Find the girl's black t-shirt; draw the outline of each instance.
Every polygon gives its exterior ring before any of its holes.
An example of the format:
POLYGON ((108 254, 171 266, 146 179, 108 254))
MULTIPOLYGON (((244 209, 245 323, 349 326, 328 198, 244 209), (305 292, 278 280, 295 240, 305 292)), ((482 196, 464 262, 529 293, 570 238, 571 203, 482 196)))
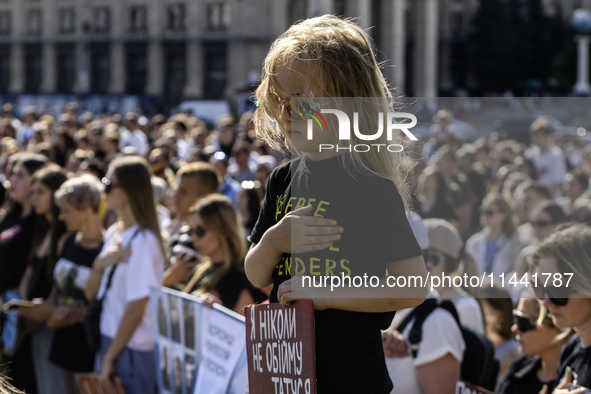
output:
MULTIPOLYGON (((102 249, 102 243, 95 248, 88 249, 80 245, 74 234, 65 241, 62 252, 54 268, 54 282, 57 289, 58 306, 69 306, 82 307, 88 305, 83 291, 87 280, 91 273, 92 264, 102 249)), ((84 324, 80 323, 55 330, 48 359, 55 364, 69 371, 81 373, 93 371, 94 363, 94 354, 89 348, 84 324)))
MULTIPOLYGON (((341 239, 332 243, 330 248, 320 251, 296 255, 284 254, 272 273, 273 287, 270 297, 270 302, 277 302, 277 287, 294 274, 314 277, 335 276, 372 277, 384 277, 389 263, 422 255, 421 250, 415 238, 406 215, 402 199, 395 186, 391 181, 377 175, 351 174, 343 170, 339 156, 320 161, 311 161, 304 156, 276 168, 270 176, 265 197, 258 220, 250 237, 250 242, 258 243, 265 231, 277 223, 289 212, 310 204, 314 207, 312 215, 336 220, 345 229, 341 239)), ((393 387, 385 363, 380 330, 389 327, 395 312, 379 313, 353 312, 331 309, 315 312, 316 368, 318 393, 336 392, 343 393, 389 393, 393 387)))

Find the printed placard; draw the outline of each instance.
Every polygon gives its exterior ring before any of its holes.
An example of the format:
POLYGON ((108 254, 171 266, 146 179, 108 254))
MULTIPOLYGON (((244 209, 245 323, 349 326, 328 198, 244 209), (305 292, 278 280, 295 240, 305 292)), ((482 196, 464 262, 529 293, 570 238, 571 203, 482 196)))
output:
POLYGON ((293 302, 290 307, 285 307, 278 303, 246 307, 246 342, 248 362, 248 373, 250 394, 288 393, 309 394, 316 392, 314 322, 314 309, 312 300, 300 300, 293 302))

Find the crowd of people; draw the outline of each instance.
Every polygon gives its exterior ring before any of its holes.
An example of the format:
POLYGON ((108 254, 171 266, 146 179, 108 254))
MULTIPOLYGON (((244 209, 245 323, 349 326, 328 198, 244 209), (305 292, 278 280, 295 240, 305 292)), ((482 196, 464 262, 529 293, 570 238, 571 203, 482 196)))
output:
MULTIPOLYGON (((326 250, 347 234, 383 245, 396 238, 397 259, 434 275, 492 274, 495 282, 503 275, 506 281, 476 288, 441 285, 427 297, 451 301, 460 321, 440 307, 424 320, 422 342, 412 349, 408 346, 411 324, 399 330, 400 323, 424 297, 409 297, 398 305, 344 300, 318 303, 316 337, 318 392, 330 392, 331 379, 344 373, 328 364, 337 358, 355 370, 361 361, 372 368, 367 375, 343 383, 363 392, 454 393, 467 345, 460 329, 465 326, 486 337, 493 343, 499 363, 496 393, 568 392, 570 383, 591 388, 591 188, 591 146, 555 133, 546 119, 540 118, 531 125, 529 147, 500 132, 470 142, 462 141, 454 131, 453 113, 439 109, 428 140, 403 142, 405 155, 394 175, 408 174, 403 184, 386 183, 381 177, 352 182, 348 175, 334 179, 322 177, 338 166, 332 157, 316 157, 302 145, 307 158, 290 162, 266 127, 268 121, 283 128, 292 121, 287 98, 295 86, 309 83, 275 69, 289 63, 290 39, 337 27, 356 38, 332 37, 346 42, 340 52, 361 45, 368 54, 361 31, 349 22, 324 17, 294 26, 274 46, 266 59, 267 73, 256 95, 263 108, 236 119, 223 116, 213 128, 189 113, 147 118, 141 110, 126 114, 91 114, 70 103, 57 117, 28 106, 19 120, 9 104, 3 104, 0 125, 0 294, 13 289, 22 300, 32 300, 32 307, 17 309, 21 319, 17 347, 11 352, 4 346, 1 363, 12 384, 28 393, 78 393, 73 374, 94 371, 106 380, 118 375, 127 393, 152 393, 155 387, 154 341, 148 304, 149 286, 167 286, 202 297, 206 303, 216 302, 241 314, 244 306, 269 301, 289 304, 292 299, 285 285, 292 273, 277 274, 276 265, 290 253, 326 250), (367 208, 372 221, 357 229, 349 218, 338 218, 339 223, 311 216, 302 221, 319 241, 308 244, 290 244, 288 229, 313 212, 310 206, 293 206, 291 215, 274 197, 297 191, 296 181, 324 189, 325 200, 346 205, 349 188, 398 198, 386 212, 379 211, 391 201, 376 197, 376 206, 367 208), (94 300, 102 301, 99 344, 91 346, 84 321, 94 300), (551 274, 553 286, 532 286, 529 280, 551 274), (555 279, 570 273, 574 274, 568 287, 555 279), (363 330, 369 338, 351 339, 363 330), (408 206, 403 201, 405 187, 409 190, 408 206)), ((372 249, 382 271, 400 269, 382 246, 372 249)), ((355 76, 377 89, 369 92, 379 97, 383 76, 360 74, 355 76)), ((325 64, 297 75, 320 74, 339 63, 325 64)), ((360 161, 362 175, 382 167, 360 161)), ((361 69, 378 70, 377 65, 364 57, 361 69)), ((348 92, 337 84, 333 96, 347 97, 348 92)), ((296 130, 282 131, 295 139, 296 130)), ((331 94, 327 86, 313 86, 331 94)))

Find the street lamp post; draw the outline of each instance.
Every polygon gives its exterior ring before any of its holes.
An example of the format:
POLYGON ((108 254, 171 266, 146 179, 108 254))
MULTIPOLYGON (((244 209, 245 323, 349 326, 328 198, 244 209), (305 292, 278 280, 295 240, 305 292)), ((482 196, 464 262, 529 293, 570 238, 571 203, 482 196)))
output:
POLYGON ((572 24, 577 34, 575 38, 578 46, 578 60, 577 81, 573 89, 573 93, 576 95, 589 95, 591 92, 591 86, 589 83, 589 51, 588 51, 590 39, 589 34, 591 31, 591 11, 584 9, 578 9, 574 11, 572 19, 572 24))

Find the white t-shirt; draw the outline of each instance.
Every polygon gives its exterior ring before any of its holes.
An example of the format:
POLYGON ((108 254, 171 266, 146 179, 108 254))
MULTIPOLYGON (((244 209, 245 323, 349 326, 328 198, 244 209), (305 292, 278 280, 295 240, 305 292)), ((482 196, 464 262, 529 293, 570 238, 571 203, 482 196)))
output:
POLYGON ((459 318, 462 325, 469 327, 482 334, 485 334, 484 324, 482 310, 477 300, 472 297, 453 298, 451 300, 458 313, 459 318))
POLYGON ((545 185, 550 188, 557 184, 560 184, 567 172, 566 162, 562 150, 555 145, 551 145, 550 149, 546 152, 542 153, 539 147, 535 146, 531 148, 526 152, 525 156, 532 161, 537 170, 545 169, 547 171, 538 177, 538 180, 545 185))
MULTIPOLYGON (((422 394, 418 384, 416 370, 415 368, 435 361, 443 357, 449 353, 460 362, 462 361, 465 345, 461 332, 454 318, 448 311, 437 308, 423 321, 422 336, 416 359, 411 356, 399 358, 386 357, 386 363, 393 386, 392 394, 422 394)), ((406 309, 396 313, 391 327, 396 328, 412 309, 406 309)), ((407 341, 414 322, 414 318, 405 328, 402 334, 407 341)))
MULTIPOLYGON (((100 325, 100 333, 114 340, 124 314, 129 303, 135 301, 149 297, 150 287, 154 286, 158 287, 162 285, 162 274, 164 270, 164 259, 156 236, 150 230, 140 230, 131 241, 131 255, 127 263, 118 264, 109 289, 104 299, 100 325)), ((126 346, 136 351, 152 351, 154 347, 154 339, 150 312, 150 308, 146 307, 140 324, 126 346)), ((136 225, 130 227, 119 233, 116 233, 117 223, 109 228, 105 235, 105 243, 102 252, 115 245, 129 246, 130 240, 137 229, 136 225)), ((112 268, 108 268, 103 275, 99 290, 98 297, 103 297, 107 281, 112 268)))
POLYGON ((121 134, 119 146, 121 149, 127 146, 134 146, 137 150, 139 155, 143 157, 148 153, 149 147, 149 142, 147 136, 141 130, 137 129, 133 131, 126 130, 121 134))

